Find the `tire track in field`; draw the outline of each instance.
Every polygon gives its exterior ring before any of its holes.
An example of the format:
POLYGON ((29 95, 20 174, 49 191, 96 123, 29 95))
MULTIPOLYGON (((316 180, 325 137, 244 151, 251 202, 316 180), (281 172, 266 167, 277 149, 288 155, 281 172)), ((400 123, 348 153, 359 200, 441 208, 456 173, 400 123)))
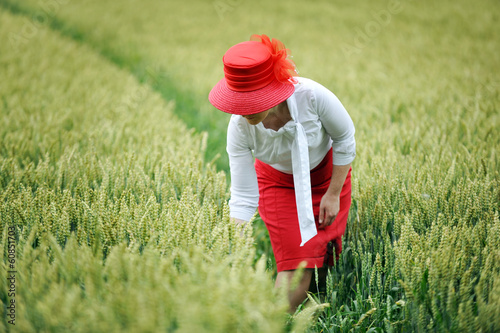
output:
POLYGON ((0 0, 0 7, 14 15, 20 15, 26 18, 22 31, 12 31, 7 42, 9 49, 14 49, 21 43, 29 43, 30 39, 35 38, 38 30, 42 26, 46 26, 68 38, 87 45, 110 62, 134 75, 140 83, 149 85, 152 89, 160 94, 165 101, 175 101, 174 114, 190 128, 194 128, 197 132, 209 132, 205 161, 214 160, 218 170, 228 171, 228 162, 224 154, 226 148, 221 146, 220 142, 225 142, 225 132, 223 136, 218 129, 211 128, 210 124, 211 120, 209 115, 198 112, 198 108, 193 99, 190 91, 178 87, 165 69, 154 66, 141 55, 135 58, 119 53, 103 44, 99 44, 91 40, 87 32, 78 28, 62 19, 57 17, 57 10, 70 0, 54 0, 40 1, 40 8, 36 9, 7 0, 0 0))

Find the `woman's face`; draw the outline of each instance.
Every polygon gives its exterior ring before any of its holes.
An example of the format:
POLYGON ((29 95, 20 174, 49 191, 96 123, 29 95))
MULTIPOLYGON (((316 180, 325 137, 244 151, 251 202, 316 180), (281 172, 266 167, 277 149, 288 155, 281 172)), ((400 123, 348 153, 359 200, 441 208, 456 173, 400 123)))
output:
POLYGON ((268 110, 258 113, 249 115, 245 115, 241 116, 244 117, 247 121, 248 123, 252 125, 256 125, 263 121, 267 116, 269 114, 270 110, 268 110))

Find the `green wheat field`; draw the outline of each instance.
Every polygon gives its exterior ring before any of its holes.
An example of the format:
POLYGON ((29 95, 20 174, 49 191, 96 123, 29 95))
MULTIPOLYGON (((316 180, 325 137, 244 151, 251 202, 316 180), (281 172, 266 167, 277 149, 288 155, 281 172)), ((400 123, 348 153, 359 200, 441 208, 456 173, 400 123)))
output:
POLYGON ((500 3, 496 0, 283 1, 243 0, 0 0, 0 303, 0 332, 500 332, 500 79, 500 3), (222 75, 222 55, 230 46, 249 39, 251 34, 265 34, 281 40, 291 50, 300 75, 318 81, 334 92, 349 112, 356 126, 357 156, 353 164, 353 200, 341 258, 326 278, 326 290, 318 294, 319 282, 295 314, 288 315, 285 291, 274 289, 275 265, 266 230, 258 214, 245 232, 230 223, 228 206, 230 177, 224 139, 229 116, 211 107, 206 95, 222 75))

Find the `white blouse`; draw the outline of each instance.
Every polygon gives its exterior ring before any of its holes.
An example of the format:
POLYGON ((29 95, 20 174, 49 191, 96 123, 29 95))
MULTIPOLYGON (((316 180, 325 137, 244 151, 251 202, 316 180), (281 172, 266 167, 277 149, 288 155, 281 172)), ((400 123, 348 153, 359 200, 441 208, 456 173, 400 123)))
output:
MULTIPOLYGON (((254 157, 280 171, 290 174, 294 173, 294 184, 296 180, 294 168, 300 162, 297 157, 292 161, 293 149, 299 150, 293 147, 294 140, 306 144, 308 155, 300 158, 306 162, 308 157, 309 171, 317 166, 322 160, 331 147, 333 147, 333 165, 346 165, 352 162, 355 157, 356 145, 354 136, 355 130, 352 120, 344 107, 336 96, 330 91, 315 81, 298 76, 298 82, 295 86, 295 91, 291 97, 286 100, 293 120, 290 121, 277 131, 265 128, 263 124, 251 125, 241 116, 233 114, 228 125, 227 140, 227 151, 230 163, 231 183, 230 216, 239 219, 246 221, 250 220, 258 206, 259 196, 257 178, 254 166, 254 157), (295 134, 296 124, 305 130, 305 137, 298 140, 295 134)), ((305 174, 302 174, 301 179, 305 180, 305 174)))

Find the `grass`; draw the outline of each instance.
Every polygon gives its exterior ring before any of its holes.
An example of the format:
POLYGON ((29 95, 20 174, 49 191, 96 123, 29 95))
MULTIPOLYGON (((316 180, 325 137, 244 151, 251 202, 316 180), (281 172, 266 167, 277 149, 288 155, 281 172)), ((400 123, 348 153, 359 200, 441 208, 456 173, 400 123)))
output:
MULTIPOLYGON (((228 171, 224 152, 227 115, 213 109, 205 99, 209 90, 221 76, 221 57, 227 48, 255 33, 264 33, 282 40, 292 51, 301 75, 315 79, 335 91, 355 121, 358 155, 354 163, 353 206, 345 239, 345 250, 338 266, 330 275, 326 299, 331 305, 321 313, 310 331, 493 331, 498 327, 499 267, 498 220, 499 202, 498 170, 499 84, 495 74, 500 65, 499 48, 495 33, 498 29, 500 8, 496 2, 485 0, 473 3, 458 1, 334 2, 230 2, 130 1, 125 5, 109 1, 55 2, 49 10, 33 0, 14 2, 1 0, 3 7, 26 17, 11 33, 27 37, 24 25, 45 13, 51 28, 88 46, 133 75, 146 86, 159 92, 164 100, 176 102, 170 109, 190 127, 208 133, 206 161, 221 156, 215 163, 218 170, 228 171)), ((257 256, 270 253, 265 230, 258 218, 254 225, 257 256)), ((57 145, 46 142, 30 153, 40 159, 45 150, 53 151, 57 145)), ((57 125, 72 134, 75 124, 90 129, 89 123, 67 121, 57 125)), ((140 110, 147 110, 133 91, 122 92, 140 110)), ((114 141, 114 149, 123 149, 125 136, 142 131, 131 124, 132 131, 114 141)), ((9 129, 7 134, 25 143, 25 135, 9 129)), ((28 47, 37 37, 21 39, 16 45, 28 47)), ((23 162, 24 149, 10 155, 23 162)), ((182 146, 184 127, 180 126, 177 144, 182 146)), ((28 162, 19 164, 19 169, 32 173, 28 162)), ((204 174, 203 168, 195 167, 191 174, 204 174)), ((85 144, 85 139, 74 137, 75 144, 85 144)), ((3 83, 10 89, 18 79, 3 83)), ((121 159, 116 165, 127 165, 127 159, 121 159)), ((11 102, 3 98, 6 111, 11 102)), ((34 124, 44 121, 40 117, 33 120, 34 124)), ((171 179, 161 168, 159 174, 171 179)), ((222 193, 215 206, 224 201, 222 193)), ((183 187, 174 183, 165 188, 183 187)), ((111 181, 108 192, 116 188, 111 181)), ((137 206, 145 208, 147 200, 137 206)), ((10 65, 14 57, 4 61, 10 65)))

